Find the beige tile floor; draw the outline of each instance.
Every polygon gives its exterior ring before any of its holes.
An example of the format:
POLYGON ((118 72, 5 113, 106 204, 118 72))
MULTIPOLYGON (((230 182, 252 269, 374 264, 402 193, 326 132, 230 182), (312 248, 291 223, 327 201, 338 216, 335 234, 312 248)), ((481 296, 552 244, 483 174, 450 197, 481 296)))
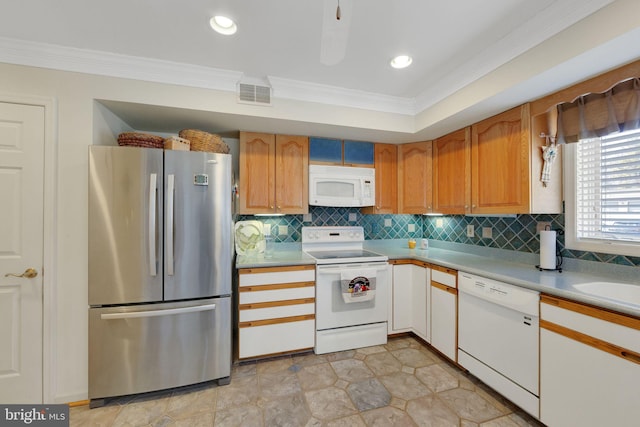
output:
POLYGON ((458 426, 462 427, 481 426, 503 427, 518 426, 541 426, 536 420, 471 376, 450 364, 414 337, 391 338, 386 345, 323 355, 308 353, 234 365, 231 384, 226 386, 209 384, 112 401, 102 408, 90 409, 86 406, 71 409, 70 426, 309 426, 458 426))

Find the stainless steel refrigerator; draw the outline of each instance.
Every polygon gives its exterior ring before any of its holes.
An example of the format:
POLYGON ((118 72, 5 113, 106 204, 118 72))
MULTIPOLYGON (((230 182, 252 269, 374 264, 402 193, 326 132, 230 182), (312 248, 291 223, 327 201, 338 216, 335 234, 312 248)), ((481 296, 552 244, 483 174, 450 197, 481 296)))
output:
POLYGON ((89 152, 89 293, 89 397, 94 407, 104 403, 104 398, 147 392, 215 380, 223 384, 229 381, 231 368, 232 218, 231 156, 227 154, 177 151, 131 147, 91 146, 89 152))

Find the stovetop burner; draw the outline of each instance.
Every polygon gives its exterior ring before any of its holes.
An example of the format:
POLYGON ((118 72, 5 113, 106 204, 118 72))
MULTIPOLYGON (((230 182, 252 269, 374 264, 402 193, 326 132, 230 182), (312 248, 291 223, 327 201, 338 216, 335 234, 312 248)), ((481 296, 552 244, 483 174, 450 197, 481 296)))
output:
POLYGON ((362 227, 352 226, 343 227, 335 226, 337 227, 303 227, 302 232, 302 248, 307 254, 316 259, 318 264, 359 263, 383 261, 388 261, 388 257, 380 254, 363 249, 364 237, 364 231, 362 227))
POLYGON ((339 250, 337 251, 313 251, 307 252, 307 254, 317 259, 331 259, 354 258, 371 258, 383 256, 383 255, 365 250, 339 250))

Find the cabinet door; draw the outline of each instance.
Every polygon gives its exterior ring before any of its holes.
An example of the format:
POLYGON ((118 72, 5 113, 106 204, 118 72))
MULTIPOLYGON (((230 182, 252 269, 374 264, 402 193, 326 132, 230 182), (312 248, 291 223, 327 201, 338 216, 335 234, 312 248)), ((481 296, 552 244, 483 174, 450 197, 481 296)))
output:
POLYGON ((457 348, 457 290, 433 281, 431 283, 431 345, 452 360, 456 362, 457 348))
POLYGON ((457 361, 457 271, 449 268, 433 265, 431 271, 430 291, 431 293, 430 307, 431 323, 431 344, 442 353, 453 361, 457 361))
POLYGON ((548 330, 541 328, 540 389, 540 411, 541 421, 550 426, 566 427, 579 426, 588 427, 632 425, 640 420, 640 408, 637 390, 640 379, 640 365, 548 330))
POLYGON ((412 307, 411 311, 412 315, 412 329, 416 335, 428 342, 430 341, 429 333, 428 310, 429 289, 428 285, 429 277, 428 273, 429 269, 418 265, 412 265, 412 307))
POLYGON ((363 213, 386 214, 397 214, 397 145, 389 144, 375 144, 374 151, 374 163, 376 178, 376 206, 361 209, 363 213))
POLYGON ((526 104, 472 125, 472 134, 471 168, 472 176, 472 213, 482 214, 507 213, 505 214, 524 213, 529 212, 529 186, 530 168, 529 164, 530 136, 530 128, 529 105, 526 104))
POLYGON ((640 408, 637 390, 640 379, 640 318, 613 312, 542 294, 540 308, 540 418, 546 424, 552 426, 572 426, 635 425, 640 417, 640 408))
POLYGON ((433 212, 445 214, 464 214, 470 212, 471 196, 471 128, 467 127, 437 139, 433 143, 433 212))
POLYGON ((412 325, 412 264, 399 264, 393 266, 392 304, 390 328, 392 333, 409 331, 412 325))
POLYGON ((370 167, 374 167, 374 144, 371 142, 344 140, 344 166, 370 167))
POLYGON ((432 145, 431 141, 399 145, 398 151, 398 190, 399 194, 398 203, 398 209, 400 214, 424 214, 432 211, 432 145))
POLYGON ((296 136, 277 135, 275 145, 275 190, 276 212, 284 214, 304 214, 308 213, 308 160, 309 152, 308 137, 296 136))
POLYGON ((271 134, 240 132, 239 180, 239 214, 273 213, 275 208, 275 136, 271 134))

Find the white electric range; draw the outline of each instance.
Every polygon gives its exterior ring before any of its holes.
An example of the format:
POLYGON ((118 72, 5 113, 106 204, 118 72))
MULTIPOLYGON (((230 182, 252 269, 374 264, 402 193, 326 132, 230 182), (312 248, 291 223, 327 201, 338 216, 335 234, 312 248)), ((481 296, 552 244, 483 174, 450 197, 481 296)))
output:
POLYGON ((388 288, 390 281, 390 272, 387 256, 363 249, 364 231, 362 227, 352 227, 329 226, 325 227, 302 227, 302 250, 316 259, 316 338, 314 352, 320 354, 383 344, 387 343, 387 322, 388 288))

